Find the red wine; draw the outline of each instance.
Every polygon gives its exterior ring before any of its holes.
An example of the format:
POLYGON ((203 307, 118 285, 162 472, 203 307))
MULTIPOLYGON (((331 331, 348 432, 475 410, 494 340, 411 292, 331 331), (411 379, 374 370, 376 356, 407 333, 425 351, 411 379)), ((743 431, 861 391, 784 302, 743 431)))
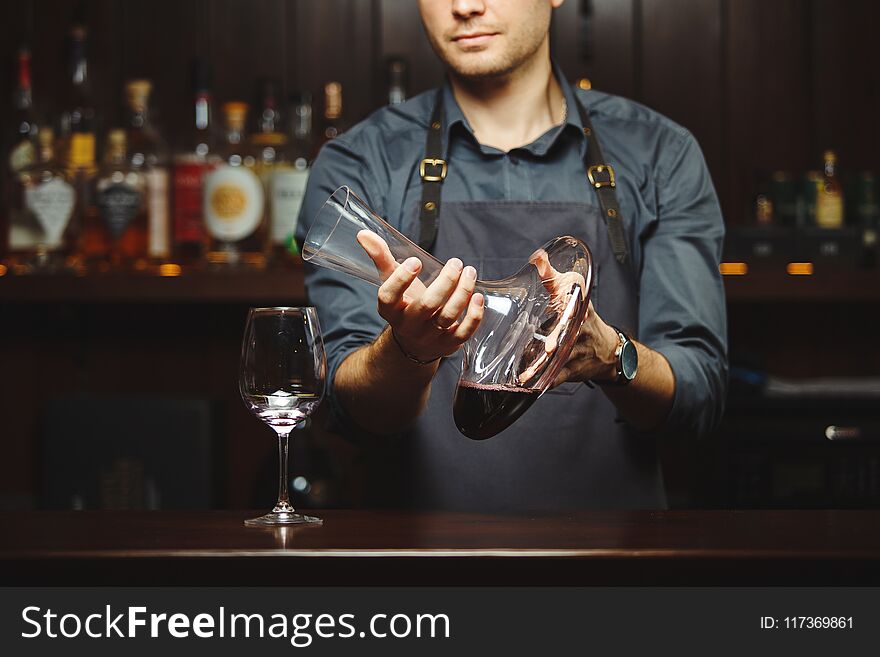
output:
POLYGON ((526 411, 539 396, 540 390, 499 384, 480 384, 461 382, 456 391, 453 410, 455 423, 460 432, 471 439, 482 440, 492 437, 509 426, 526 411))

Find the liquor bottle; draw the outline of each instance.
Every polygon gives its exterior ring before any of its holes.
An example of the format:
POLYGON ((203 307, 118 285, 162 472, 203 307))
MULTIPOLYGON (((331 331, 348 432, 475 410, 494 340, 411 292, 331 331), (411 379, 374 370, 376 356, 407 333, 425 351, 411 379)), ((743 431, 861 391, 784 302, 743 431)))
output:
POLYGON ((342 87, 341 83, 333 81, 326 84, 324 88, 324 107, 323 122, 321 144, 337 137, 345 131, 345 125, 343 115, 343 102, 342 87))
POLYGON ((292 95, 290 100, 291 130, 291 138, 287 156, 275 165, 272 174, 270 193, 271 234, 273 249, 273 259, 277 262, 290 264, 299 251, 295 238, 297 222, 308 178, 312 148, 312 114, 311 95, 307 92, 300 92, 292 95))
MULTIPOLYGON (((65 108, 60 117, 61 130, 55 150, 76 192, 76 203, 75 216, 80 217, 83 232, 89 226, 97 224, 100 220, 94 198, 94 178, 97 170, 96 161, 96 113, 90 99, 87 52, 87 31, 82 23, 74 23, 69 32, 69 55, 70 75, 65 108)), ((77 269, 82 269, 92 258, 87 251, 80 249, 74 254, 72 265, 77 269)), ((83 233, 80 237, 80 246, 88 244, 83 233)))
POLYGON ((261 84, 261 109, 256 122, 256 129, 251 138, 251 142, 256 156, 256 171, 267 188, 270 184, 272 169, 285 158, 288 141, 288 137, 283 131, 281 114, 278 108, 277 91, 278 83, 273 80, 264 80, 261 84))
POLYGON ((23 49, 18 52, 17 61, 18 82, 14 97, 14 107, 8 165, 10 174, 14 175, 23 169, 34 164, 37 159, 37 150, 35 141, 37 136, 37 125, 34 119, 31 83, 30 53, 27 49, 23 49))
POLYGON ((406 101, 408 95, 407 91, 408 85, 408 68, 406 60, 401 57, 392 57, 387 60, 387 86, 388 90, 387 101, 388 105, 393 105, 400 104, 406 101))
POLYGON ((203 204, 206 230, 209 237, 208 264, 226 266, 241 264, 257 268, 266 267, 268 242, 264 186, 255 171, 256 159, 250 151, 245 138, 245 129, 248 105, 242 102, 227 102, 223 107, 226 130, 225 139, 220 150, 222 161, 205 175, 203 204))
POLYGON ((129 80, 125 86, 125 95, 127 107, 127 140, 128 160, 133 169, 143 172, 146 183, 148 226, 148 255, 151 261, 157 263, 166 262, 170 255, 169 188, 168 150, 166 144, 149 120, 149 99, 153 84, 148 80, 129 80))
POLYGON ((774 171, 771 177, 768 194, 772 204, 775 222, 782 226, 793 227, 797 224, 798 206, 798 189, 797 180, 789 173, 785 171, 774 171))
POLYGON ((108 135, 104 160, 95 181, 95 194, 98 216, 84 227, 83 250, 92 264, 97 263, 101 271, 109 267, 143 269, 147 266, 148 254, 147 183, 143 168, 131 166, 127 153, 126 131, 114 128, 108 135))
POLYGON ((0 170, 5 174, 2 183, 2 199, 0 199, 0 217, 4 220, 0 225, 0 258, 7 256, 13 239, 12 232, 16 230, 18 241, 26 239, 30 233, 21 233, 22 217, 15 217, 16 194, 18 190, 18 173, 35 163, 37 155, 35 141, 37 127, 33 117, 30 66, 30 52, 23 48, 17 55, 17 74, 18 82, 13 99, 13 117, 10 128, 2 143, 4 153, 9 155, 5 166, 0 166, 0 170))
POLYGON ((837 159, 836 152, 827 149, 824 154, 824 165, 823 174, 816 190, 816 225, 823 228, 841 228, 844 223, 844 200, 842 186, 836 172, 837 159))
POLYGON ((87 32, 85 26, 76 24, 72 27, 70 33, 70 81, 68 108, 62 115, 61 120, 65 151, 63 155, 68 173, 74 176, 93 176, 95 169, 95 111, 90 101, 88 71, 88 63, 86 55, 87 32))
POLYGON ((757 226, 765 227, 772 226, 775 222, 775 217, 773 201, 767 193, 760 193, 756 196, 755 203, 755 221, 757 226))
POLYGON ((11 260, 18 272, 45 271, 59 271, 65 269, 67 256, 71 254, 76 239, 76 230, 72 222, 75 206, 75 191, 55 157, 54 146, 54 131, 49 127, 40 128, 38 137, 39 151, 37 162, 21 170, 16 177, 17 187, 11 212, 10 241, 11 260))
POLYGON ((292 168, 288 151, 289 141, 288 136, 283 130, 282 115, 279 109, 278 96, 278 83, 273 80, 263 80, 260 85, 260 111, 257 117, 256 130, 252 137, 251 142, 255 150, 257 161, 256 171, 264 185, 268 200, 268 212, 271 262, 283 262, 284 253, 277 253, 274 237, 276 223, 280 219, 275 201, 276 193, 280 193, 285 181, 285 172, 292 168))
POLYGON ((862 258, 862 266, 868 268, 875 268, 877 260, 878 230, 880 226, 880 198, 874 172, 864 171, 858 175, 856 182, 855 199, 856 214, 862 234, 863 253, 862 258))
POLYGON ((174 259, 183 266, 190 268, 201 266, 206 250, 206 237, 202 208, 204 175, 218 159, 213 133, 210 73, 206 62, 198 59, 194 62, 192 79, 194 98, 194 116, 193 131, 188 149, 175 157, 173 181, 173 215, 174 259))

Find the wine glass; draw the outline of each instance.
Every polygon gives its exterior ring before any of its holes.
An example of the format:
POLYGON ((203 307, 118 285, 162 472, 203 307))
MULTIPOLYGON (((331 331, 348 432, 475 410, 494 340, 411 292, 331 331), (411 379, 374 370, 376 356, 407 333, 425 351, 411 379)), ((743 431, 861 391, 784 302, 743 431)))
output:
POLYGON ((321 524, 321 519, 296 513, 288 499, 288 440, 290 432, 313 412, 323 398, 326 378, 326 356, 315 307, 274 307, 270 308, 251 308, 249 312, 242 347, 239 381, 240 393, 247 407, 276 432, 279 442, 279 484, 278 501, 270 513, 244 522, 248 526, 273 526, 315 523, 321 524))

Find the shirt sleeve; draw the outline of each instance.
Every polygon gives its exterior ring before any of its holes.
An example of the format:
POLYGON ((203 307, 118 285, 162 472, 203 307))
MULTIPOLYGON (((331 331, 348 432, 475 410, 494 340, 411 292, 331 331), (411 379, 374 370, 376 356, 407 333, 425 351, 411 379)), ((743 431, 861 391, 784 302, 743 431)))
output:
POLYGON ((726 311, 724 288, 719 268, 724 236, 723 218, 709 172, 698 144, 690 133, 686 132, 665 149, 659 161, 656 175, 657 203, 657 220, 643 239, 642 269, 640 279, 639 335, 642 342, 667 358, 675 377, 674 402, 664 430, 699 437, 711 432, 720 423, 725 403, 728 377, 726 311))
MULTIPOLYGON (((377 313, 377 287, 352 276, 305 262, 305 284, 309 302, 316 307, 322 331, 327 359, 327 398, 331 411, 331 423, 336 430, 351 424, 338 401, 334 388, 335 376, 340 364, 353 351, 373 341, 386 324, 377 313)), ((360 146, 355 149, 342 137, 326 143, 312 166, 297 224, 297 240, 302 243, 316 215, 334 191, 341 185, 347 185, 378 214, 382 213, 382 196, 378 191, 370 171, 371 158, 368 150, 360 146)))

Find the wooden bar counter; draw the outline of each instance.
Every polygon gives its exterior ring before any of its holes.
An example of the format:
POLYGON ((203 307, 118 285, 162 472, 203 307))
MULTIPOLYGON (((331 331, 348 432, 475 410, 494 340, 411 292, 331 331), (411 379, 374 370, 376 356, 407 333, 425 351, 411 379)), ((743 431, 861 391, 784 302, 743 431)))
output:
POLYGON ((241 521, 256 514, 242 511, 171 512, 53 511, 0 513, 0 585, 606 585, 880 585, 880 511, 608 511, 502 516, 396 511, 318 511, 325 525, 278 530, 245 528, 241 521))

